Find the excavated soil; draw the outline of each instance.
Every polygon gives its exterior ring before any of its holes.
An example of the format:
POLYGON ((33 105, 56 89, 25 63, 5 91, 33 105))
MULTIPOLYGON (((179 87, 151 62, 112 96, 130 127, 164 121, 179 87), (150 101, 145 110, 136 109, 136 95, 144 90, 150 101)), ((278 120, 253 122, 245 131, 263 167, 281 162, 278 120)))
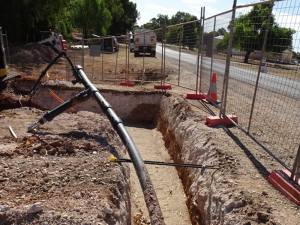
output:
MULTIPOLYGON (((130 166, 125 164, 120 165, 109 162, 110 156, 127 157, 125 148, 105 116, 97 113, 80 111, 76 114, 64 113, 42 126, 34 133, 27 133, 27 127, 41 117, 46 112, 26 106, 20 91, 12 85, 13 81, 1 85, 0 140, 0 207, 0 224, 131 224, 149 224, 147 213, 144 207, 142 194, 137 191, 134 201, 130 197, 138 180, 129 182, 130 166), (9 132, 9 127, 13 128, 17 136, 15 137, 9 132), (136 211, 129 213, 134 206, 136 211)), ((148 147, 140 153, 145 156, 144 160, 156 160, 170 162, 215 165, 221 168, 201 170, 192 168, 177 168, 177 173, 154 167, 152 174, 157 173, 172 180, 181 179, 183 189, 190 221, 183 218, 183 222, 168 220, 170 225, 177 224, 235 224, 252 225, 256 224, 297 225, 300 219, 299 207, 290 201, 266 180, 273 168, 282 169, 280 165, 271 158, 245 134, 235 127, 227 128, 220 126, 213 128, 205 126, 204 122, 209 113, 198 101, 188 102, 181 96, 183 90, 175 88, 162 96, 157 120, 150 126, 143 124, 142 128, 128 128, 138 145, 142 147, 147 136, 143 134, 143 129, 157 129, 162 135, 153 134, 154 138, 164 142, 166 148, 161 151, 166 155, 160 156, 161 152, 153 151, 156 157, 150 158, 148 147)), ((161 207, 178 209, 182 206, 176 208, 176 203, 169 203, 179 187, 175 184, 160 182, 159 178, 154 187, 159 196, 164 196, 160 202, 161 207)), ((10 72, 20 73, 25 81, 37 79, 38 71, 46 65, 22 65, 12 64, 10 72)), ((62 66, 51 79, 64 79, 65 63, 55 65, 62 66)), ((131 89, 120 87, 127 95, 150 88, 146 86, 131 89)), ((135 115, 142 119, 144 111, 137 110, 135 115)), ((171 218, 173 213, 169 211, 164 217, 171 218)))

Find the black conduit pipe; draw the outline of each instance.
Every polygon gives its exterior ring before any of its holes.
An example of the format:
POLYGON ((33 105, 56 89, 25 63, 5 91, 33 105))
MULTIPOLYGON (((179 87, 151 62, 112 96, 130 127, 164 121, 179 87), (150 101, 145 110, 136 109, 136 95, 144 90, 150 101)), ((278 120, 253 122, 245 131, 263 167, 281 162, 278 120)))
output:
POLYGON ((113 127, 117 132, 122 141, 126 148, 132 161, 141 185, 149 215, 152 225, 165 225, 160 206, 149 174, 146 168, 145 164, 140 155, 135 145, 127 131, 122 121, 116 114, 109 103, 108 103, 100 93, 98 89, 92 84, 86 75, 81 66, 77 66, 73 68, 74 70, 74 75, 76 78, 76 82, 72 82, 75 83, 79 82, 84 85, 86 89, 75 96, 75 97, 43 115, 40 120, 28 127, 28 131, 32 131, 37 126, 51 120, 56 116, 60 114, 71 107, 87 100, 92 97, 97 101, 101 108, 108 118, 113 127))

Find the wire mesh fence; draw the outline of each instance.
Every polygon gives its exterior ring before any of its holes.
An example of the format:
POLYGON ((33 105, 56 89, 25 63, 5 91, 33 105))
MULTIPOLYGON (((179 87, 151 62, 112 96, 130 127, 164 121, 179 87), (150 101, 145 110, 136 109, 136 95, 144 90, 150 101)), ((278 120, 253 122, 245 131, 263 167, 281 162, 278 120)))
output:
MULTIPOLYGON (((124 36, 98 37, 100 38, 85 39, 72 45, 68 49, 68 55, 74 64, 78 64, 84 67, 84 69, 88 77, 95 83, 108 83, 133 82, 139 84, 149 82, 161 82, 162 78, 161 76, 162 72, 161 61, 161 56, 156 57, 148 53, 137 54, 131 49, 132 47, 130 44, 132 37, 128 35, 122 35, 124 36)), ((160 49, 158 45, 157 49, 160 49)))
MULTIPOLYGON (((205 18, 205 8, 201 9, 200 20, 168 26, 154 30, 157 41, 155 57, 145 54, 136 54, 130 50, 131 37, 127 35, 107 38, 111 44, 114 37, 119 46, 117 52, 114 48, 110 48, 106 51, 100 47, 100 56, 90 56, 90 48, 69 49, 68 54, 74 63, 84 65, 85 72, 93 82, 112 82, 117 83, 121 81, 143 84, 147 82, 156 83, 166 83, 183 87, 198 93, 207 93, 211 85, 212 74, 216 72, 217 80, 217 89, 220 111, 225 114, 235 113, 238 117, 240 128, 254 139, 287 169, 291 170, 296 157, 299 144, 300 126, 300 109, 300 79, 298 60, 294 58, 299 56, 300 14, 300 2, 296 0, 286 0, 282 1, 265 1, 237 7, 209 18, 205 18)), ((83 46, 101 45, 103 39, 96 39, 84 40, 76 44, 83 46)))
POLYGON ((299 139, 294 137, 299 135, 299 99, 300 95, 299 90, 299 74, 297 70, 297 66, 291 64, 292 52, 291 47, 298 48, 296 44, 292 42, 292 34, 300 31, 294 29, 288 15, 292 16, 288 5, 294 4, 292 8, 299 8, 299 2, 293 1, 282 1, 274 4, 270 3, 265 4, 239 8, 236 12, 235 23, 233 33, 233 47, 231 50, 232 57, 237 54, 241 56, 240 60, 235 60, 238 58, 231 57, 228 92, 228 97, 226 101, 226 111, 238 114, 240 125, 248 132, 283 161, 287 167, 292 168, 299 144, 299 139))

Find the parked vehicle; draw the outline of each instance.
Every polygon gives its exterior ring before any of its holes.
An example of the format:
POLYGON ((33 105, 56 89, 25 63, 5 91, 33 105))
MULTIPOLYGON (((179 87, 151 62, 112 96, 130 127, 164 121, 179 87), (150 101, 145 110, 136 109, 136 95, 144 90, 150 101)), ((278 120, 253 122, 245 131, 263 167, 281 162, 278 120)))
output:
POLYGON ((102 38, 100 42, 101 47, 101 51, 114 53, 119 51, 119 44, 116 38, 114 37, 116 36, 105 36, 104 38, 103 36, 103 40, 102 38))
POLYGON ((129 43, 130 48, 130 52, 134 52, 134 39, 132 36, 130 39, 130 45, 129 43))
POLYGON ((293 64, 298 65, 298 61, 295 59, 291 59, 290 63, 293 64))
POLYGON ((134 32, 134 55, 135 57, 141 54, 151 54, 149 55, 155 57, 156 53, 156 34, 153 32, 155 31, 145 30, 138 30, 134 32))
POLYGON ((83 48, 86 49, 90 48, 89 47, 88 45, 72 45, 69 47, 73 50, 79 50, 83 48))

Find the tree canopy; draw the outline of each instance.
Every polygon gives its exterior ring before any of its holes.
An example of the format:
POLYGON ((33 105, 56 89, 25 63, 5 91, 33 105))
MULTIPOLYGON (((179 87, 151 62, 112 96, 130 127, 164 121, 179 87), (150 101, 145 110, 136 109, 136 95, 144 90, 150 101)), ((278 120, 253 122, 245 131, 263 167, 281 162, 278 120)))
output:
MULTIPOLYGON (((192 23, 184 26, 178 26, 167 29, 166 37, 169 42, 181 42, 181 44, 187 46, 192 49, 197 45, 196 41, 198 32, 197 23, 192 23)), ((157 15, 157 18, 153 18, 147 23, 143 25, 142 24, 142 28, 149 29, 154 29, 161 28, 165 25, 167 26, 174 25, 191 21, 196 20, 198 20, 196 16, 194 16, 189 13, 178 11, 177 13, 170 18, 166 15, 160 14, 157 15)), ((161 41, 162 37, 162 33, 160 29, 158 32, 157 30, 157 40, 161 41)))
MULTIPOLYGON (((45 31, 51 29, 56 32, 61 33, 65 36, 71 33, 72 28, 78 28, 83 31, 85 36, 93 32, 99 35, 112 34, 110 35, 125 34, 127 31, 132 30, 139 16, 139 12, 137 10, 136 4, 128 0, 56 0, 55 2, 51 0, 11 0, 7 1, 2 1, 0 9, 0 25, 4 31, 8 33, 8 37, 16 43, 25 44, 27 35, 31 36, 38 35, 41 31, 45 31)), ((33 38, 28 41, 34 41, 33 38)))
POLYGON ((107 8, 105 8, 105 5, 104 0, 75 0, 73 4, 72 17, 75 26, 82 29, 82 34, 83 32, 85 39, 89 34, 93 33, 97 33, 99 35, 104 35, 106 34, 106 30, 110 25, 112 18, 111 14, 107 8))
POLYGON ((139 11, 138 13, 136 4, 128 0, 105 0, 106 6, 111 13, 112 17, 112 20, 110 25, 108 29, 108 33, 112 35, 126 34, 128 31, 132 31, 136 23, 140 16, 139 11))
POLYGON ((50 0, 11 0, 7 1, 2 1, 0 9, 0 26, 2 26, 4 31, 5 29, 9 35, 9 37, 17 39, 23 37, 25 42, 25 35, 29 33, 33 34, 37 34, 41 31, 50 29, 57 30, 60 32, 65 34, 71 31, 71 24, 69 18, 69 12, 68 7, 71 0, 58 0, 54 3, 50 0))
MULTIPOLYGON (((244 61, 246 63, 248 63, 248 59, 251 52, 255 50, 262 50, 263 40, 264 40, 269 13, 269 10, 272 4, 263 4, 254 6, 250 12, 235 19, 235 22, 233 36, 233 46, 236 50, 245 51, 246 53, 244 61)), ((274 15, 271 15, 268 33, 268 41, 266 47, 266 52, 275 52, 280 53, 286 49, 291 48, 292 42, 292 36, 296 31, 290 28, 280 27, 275 21, 274 15)), ((217 45, 218 51, 222 50, 226 50, 228 46, 229 34, 225 32, 223 40, 217 45)))

